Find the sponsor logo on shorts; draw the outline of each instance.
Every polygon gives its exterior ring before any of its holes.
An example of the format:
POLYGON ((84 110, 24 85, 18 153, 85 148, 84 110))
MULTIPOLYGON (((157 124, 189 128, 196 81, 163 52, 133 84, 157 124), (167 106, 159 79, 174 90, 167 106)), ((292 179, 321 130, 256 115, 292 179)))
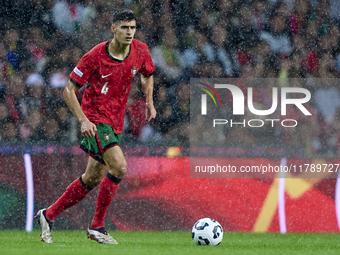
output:
POLYGON ((111 140, 110 139, 110 134, 106 133, 108 134, 104 134, 104 139, 107 141, 111 140))

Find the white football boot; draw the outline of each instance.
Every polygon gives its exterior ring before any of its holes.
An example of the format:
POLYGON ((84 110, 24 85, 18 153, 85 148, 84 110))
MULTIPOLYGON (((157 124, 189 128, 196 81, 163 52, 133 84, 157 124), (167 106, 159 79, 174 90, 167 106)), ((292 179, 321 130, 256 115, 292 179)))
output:
POLYGON ((40 209, 35 217, 35 218, 38 224, 40 225, 41 229, 41 241, 45 242, 46 243, 53 243, 52 237, 51 236, 51 232, 53 225, 53 223, 49 222, 46 217, 45 214, 46 209, 40 209))
POLYGON ((90 228, 92 227, 88 227, 87 232, 87 237, 98 242, 98 243, 109 244, 118 244, 118 242, 114 239, 106 232, 105 228, 95 229, 90 228))

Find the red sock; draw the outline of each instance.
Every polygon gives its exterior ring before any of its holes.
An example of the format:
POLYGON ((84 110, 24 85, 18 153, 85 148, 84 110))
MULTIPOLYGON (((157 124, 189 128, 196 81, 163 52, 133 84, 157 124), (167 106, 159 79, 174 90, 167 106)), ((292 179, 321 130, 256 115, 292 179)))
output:
POLYGON ((55 219, 60 213, 66 209, 71 207, 83 199, 92 189, 84 184, 81 178, 81 177, 73 181, 67 188, 63 195, 53 204, 46 210, 46 216, 52 223, 55 219))
POLYGON ((119 182, 122 180, 115 177, 108 173, 106 177, 102 180, 99 186, 98 192, 98 196, 96 206, 94 217, 91 223, 90 227, 96 229, 104 227, 104 221, 106 213, 106 212, 114 197, 118 189, 119 185, 119 182))

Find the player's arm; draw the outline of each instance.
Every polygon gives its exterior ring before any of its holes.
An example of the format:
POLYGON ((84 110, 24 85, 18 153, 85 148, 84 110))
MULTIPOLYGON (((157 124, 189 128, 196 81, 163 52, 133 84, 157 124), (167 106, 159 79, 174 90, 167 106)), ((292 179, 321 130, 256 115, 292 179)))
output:
POLYGON ((82 135, 86 138, 90 138, 94 136, 97 130, 95 125, 91 122, 88 119, 84 113, 81 108, 78 100, 76 96, 76 92, 80 89, 76 86, 70 81, 68 81, 63 92, 63 94, 65 101, 72 112, 77 118, 81 125, 81 131, 82 135))
POLYGON ((156 117, 156 111, 154 107, 153 100, 153 92, 154 82, 153 75, 149 76, 144 76, 146 75, 141 74, 141 77, 142 89, 144 93, 146 100, 146 120, 150 121, 152 119, 156 117))

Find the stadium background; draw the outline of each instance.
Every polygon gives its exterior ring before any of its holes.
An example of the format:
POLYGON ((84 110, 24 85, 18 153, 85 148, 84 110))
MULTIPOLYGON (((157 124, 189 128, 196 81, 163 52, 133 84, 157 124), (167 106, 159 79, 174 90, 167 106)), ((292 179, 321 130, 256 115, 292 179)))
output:
MULTIPOLYGON (((80 175, 85 167, 86 157, 77 147, 81 138, 77 122, 65 105, 61 92, 68 79, 68 75, 83 54, 96 44, 112 37, 109 28, 111 11, 114 6, 125 6, 133 9, 138 17, 136 38, 148 44, 157 69, 155 76, 155 103, 159 116, 149 126, 142 122, 145 103, 138 78, 132 87, 127 110, 123 148, 129 164, 129 171, 108 213, 107 224, 110 229, 131 230, 163 230, 190 229, 194 222, 201 217, 217 218, 226 231, 281 231, 278 207, 278 178, 266 179, 190 179, 189 156, 190 77, 229 78, 278 78, 275 86, 289 86, 287 78, 305 78, 307 82, 301 85, 311 90, 313 117, 306 119, 295 112, 290 114, 304 124, 287 132, 278 128, 264 134, 245 129, 245 133, 233 133, 228 129, 221 138, 225 145, 215 149, 235 164, 254 165, 266 162, 279 165, 280 158, 288 155, 293 162, 337 162, 339 147, 340 96, 337 87, 316 84, 315 80, 321 78, 338 78, 340 67, 340 40, 339 22, 340 6, 337 1, 300 0, 274 1, 257 0, 251 1, 234 0, 188 1, 175 0, 107 1, 33 1, 2 1, 0 8, 0 69, 0 154, 0 229, 28 229, 26 210, 30 197, 24 153, 31 159, 34 191, 34 210, 50 205, 63 191, 72 179, 80 175)), ((287 179, 284 191, 287 232, 338 232, 336 189, 337 180, 334 175, 329 178, 299 179, 287 179)), ((55 228, 85 229, 93 214, 96 195, 94 191, 82 202, 61 215, 55 228)), ((266 103, 267 90, 259 88, 259 103, 266 103)), ((211 148, 200 148, 202 156, 211 148)))

